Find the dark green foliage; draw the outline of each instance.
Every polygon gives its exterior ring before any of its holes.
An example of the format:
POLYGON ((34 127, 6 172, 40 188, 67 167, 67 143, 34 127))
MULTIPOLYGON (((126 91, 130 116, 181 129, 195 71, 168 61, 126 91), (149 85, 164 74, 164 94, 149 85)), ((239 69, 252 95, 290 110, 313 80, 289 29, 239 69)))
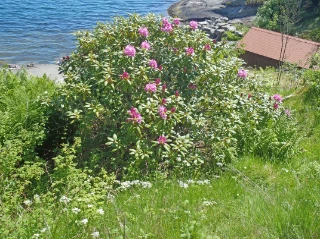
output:
POLYGON ((39 179, 44 172, 43 168, 46 162, 43 158, 40 158, 37 152, 37 148, 42 144, 47 134, 45 126, 47 121, 47 106, 50 100, 51 95, 55 89, 54 83, 45 77, 40 78, 28 77, 26 73, 22 72, 15 74, 6 69, 0 69, 0 90, 1 94, 0 99, 0 203, 0 208, 5 207, 5 211, 9 211, 12 209, 5 203, 10 201, 9 205, 14 207, 16 202, 20 201, 27 192, 27 190, 32 190, 31 186, 35 179, 39 179))

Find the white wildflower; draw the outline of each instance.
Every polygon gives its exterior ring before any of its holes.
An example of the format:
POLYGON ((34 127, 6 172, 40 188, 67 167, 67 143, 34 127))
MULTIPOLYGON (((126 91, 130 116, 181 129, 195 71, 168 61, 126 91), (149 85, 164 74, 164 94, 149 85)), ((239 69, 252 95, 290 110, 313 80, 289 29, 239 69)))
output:
POLYGON ((73 207, 72 212, 76 214, 80 212, 81 210, 78 208, 74 208, 73 207))
POLYGON ((196 182, 198 183, 196 184, 201 185, 210 184, 210 181, 208 180, 204 180, 202 181, 200 180, 196 182))
POLYGON ((223 163, 219 162, 217 162, 216 165, 220 167, 224 166, 223 165, 223 163))
POLYGON ((33 236, 31 237, 36 239, 40 237, 40 234, 37 233, 33 235, 33 236))
POLYGON ((92 204, 88 204, 88 208, 93 208, 93 205, 92 204))
POLYGON ((104 215, 104 210, 100 208, 100 209, 97 210, 97 213, 101 215, 104 215))
POLYGON ((149 182, 141 182, 141 186, 144 188, 151 188, 152 186, 153 185, 149 182))
POLYGON ((70 202, 71 200, 71 199, 65 196, 62 196, 59 201, 62 203, 65 203, 66 204, 70 202))
POLYGON ((178 181, 180 187, 184 188, 188 188, 189 185, 188 184, 181 181, 178 181))
POLYGON ((42 233, 43 233, 47 231, 47 228, 44 228, 39 231, 42 233))
POLYGON ((81 223, 85 225, 88 223, 88 219, 84 218, 86 219, 81 220, 81 223))
POLYGON ((218 203, 211 201, 203 201, 202 205, 206 207, 207 206, 213 206, 213 205, 218 203))
POLYGON ((97 231, 95 231, 91 234, 93 238, 98 238, 99 236, 99 232, 97 231))
POLYGON ((34 198, 35 203, 40 203, 40 197, 37 193, 36 195, 35 193, 34 198))
POLYGON ((32 201, 30 200, 26 200, 23 202, 26 206, 30 206, 32 203, 32 201))

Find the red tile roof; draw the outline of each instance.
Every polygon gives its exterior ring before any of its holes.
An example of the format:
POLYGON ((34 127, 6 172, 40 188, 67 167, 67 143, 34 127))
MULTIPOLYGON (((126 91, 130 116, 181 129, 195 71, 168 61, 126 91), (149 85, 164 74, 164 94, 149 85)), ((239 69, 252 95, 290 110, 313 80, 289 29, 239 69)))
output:
MULTIPOLYGON (((245 51, 251 52, 266 57, 277 60, 279 59, 282 45, 282 34, 280 33, 267 30, 255 27, 252 27, 240 42, 240 44, 244 44, 245 51)), ((302 67, 309 68, 309 60, 312 55, 317 52, 320 47, 320 43, 314 42, 295 37, 289 36, 288 37, 287 45, 285 53, 285 62, 295 63, 302 67)), ((284 35, 284 39, 285 39, 287 35, 284 35)))

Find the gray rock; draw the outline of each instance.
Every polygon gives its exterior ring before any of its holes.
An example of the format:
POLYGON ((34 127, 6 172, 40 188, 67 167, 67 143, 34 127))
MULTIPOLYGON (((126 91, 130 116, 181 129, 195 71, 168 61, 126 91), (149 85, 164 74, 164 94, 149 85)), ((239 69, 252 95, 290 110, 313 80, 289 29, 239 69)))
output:
POLYGON ((229 28, 225 29, 231 32, 235 32, 236 31, 236 27, 234 26, 228 25, 228 27, 229 28))
POLYGON ((241 32, 237 30, 233 32, 236 34, 234 35, 241 37, 243 37, 244 34, 241 32))
POLYGON ((219 41, 220 41, 222 37, 225 32, 225 30, 221 29, 216 29, 215 32, 216 40, 219 41))
POLYGON ((231 24, 243 24, 243 22, 239 19, 232 19, 234 20, 229 20, 228 23, 231 24))
POLYGON ((224 25, 223 26, 222 24, 221 29, 227 30, 232 26, 228 24, 224 25))
POLYGON ((223 28, 222 27, 227 25, 227 23, 218 23, 215 25, 219 28, 223 28))
POLYGON ((229 19, 226 17, 220 17, 220 20, 223 22, 228 22, 229 19))
POLYGON ((197 23, 201 26, 205 26, 208 25, 208 22, 206 21, 201 21, 203 22, 199 22, 197 23))

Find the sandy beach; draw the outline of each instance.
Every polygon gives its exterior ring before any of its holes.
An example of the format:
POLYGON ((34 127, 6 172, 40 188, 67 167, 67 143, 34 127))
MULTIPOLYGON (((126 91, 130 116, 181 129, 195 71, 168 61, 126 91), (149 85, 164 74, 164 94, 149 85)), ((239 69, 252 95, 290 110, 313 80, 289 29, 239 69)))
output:
POLYGON ((21 69, 25 69, 29 74, 37 77, 41 77, 45 74, 48 78, 57 82, 62 82, 63 80, 63 75, 61 74, 59 74, 59 65, 55 64, 34 64, 34 65, 30 67, 18 65, 10 65, 15 67, 9 69, 13 72, 17 72, 23 70, 21 69))

